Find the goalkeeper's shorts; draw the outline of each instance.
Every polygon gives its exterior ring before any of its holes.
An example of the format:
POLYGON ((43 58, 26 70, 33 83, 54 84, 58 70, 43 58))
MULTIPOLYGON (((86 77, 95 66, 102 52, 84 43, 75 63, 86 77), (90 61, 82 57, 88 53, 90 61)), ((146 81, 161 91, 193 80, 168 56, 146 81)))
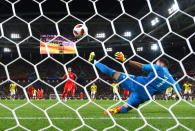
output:
POLYGON ((140 85, 134 82, 133 80, 137 81, 139 83, 143 83, 140 81, 142 81, 141 79, 132 75, 131 76, 130 74, 128 79, 127 76, 125 73, 121 73, 117 81, 120 82, 123 80, 124 80, 121 84, 119 85, 126 90, 131 91, 129 92, 134 93, 134 95, 140 99, 143 99, 141 100, 145 101, 149 99, 148 95, 147 95, 145 90, 144 87, 143 87, 140 85), (125 80, 123 79, 127 79, 125 80), (129 79, 130 78, 132 79, 129 79))

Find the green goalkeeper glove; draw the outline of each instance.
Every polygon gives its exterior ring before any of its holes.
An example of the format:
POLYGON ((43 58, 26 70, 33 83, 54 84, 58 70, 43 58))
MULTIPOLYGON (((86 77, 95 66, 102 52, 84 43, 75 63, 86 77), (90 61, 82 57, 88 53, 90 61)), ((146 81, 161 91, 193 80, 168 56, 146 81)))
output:
POLYGON ((115 55, 115 59, 119 60, 123 62, 127 59, 125 58, 123 53, 121 52, 116 52, 115 55))

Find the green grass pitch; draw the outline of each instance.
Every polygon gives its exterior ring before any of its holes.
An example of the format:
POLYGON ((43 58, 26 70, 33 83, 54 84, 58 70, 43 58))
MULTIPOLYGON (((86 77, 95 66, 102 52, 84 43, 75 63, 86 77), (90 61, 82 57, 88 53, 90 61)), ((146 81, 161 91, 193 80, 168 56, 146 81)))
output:
MULTIPOLYGON (((58 104, 46 111, 51 120, 53 124, 63 130, 68 131, 82 125, 80 120, 76 113, 72 110, 61 104, 58 104)), ((44 113, 35 107, 30 104, 26 104, 26 105, 20 108, 15 111, 19 121, 21 125, 33 131, 36 131, 42 128, 49 126, 49 123, 44 113)), ((161 130, 165 130, 177 124, 175 120, 174 120, 169 112, 163 108, 152 102, 140 110, 146 119, 148 123, 157 128, 161 130)), ((83 119, 85 123, 97 130, 100 131, 108 127, 113 125, 113 121, 108 116, 103 114, 103 110, 94 104, 91 103, 78 110, 83 119)), ((178 119, 180 123, 193 130, 195 130, 195 108, 184 102, 181 102, 171 109, 172 111, 178 119)), ((124 127, 129 130, 134 130, 144 125, 144 121, 140 117, 140 115, 134 110, 129 112, 124 114, 117 114, 113 115, 113 117, 119 125, 124 127)), ((7 129, 16 125, 16 122, 13 116, 12 112, 1 106, 0 107, 0 131, 7 129)), ((8 100, 0 100, 0 103, 3 104, 11 109, 18 107, 26 103, 26 100, 14 100, 16 101, 8 100)), ((46 109, 57 102, 57 100, 32 100, 32 103, 38 106, 43 109, 46 109)), ((82 105, 88 102, 88 100, 70 100, 64 104, 66 104, 72 108, 75 109, 79 108, 82 105)), ((109 100, 94 100, 94 102, 105 108, 107 108, 112 105, 117 103, 117 101, 109 100)), ((176 102, 172 100, 166 101, 158 100, 157 102, 161 104, 166 107, 169 107, 176 102)), ((78 130, 82 131, 86 131, 91 130, 85 126, 78 130)), ((182 131, 186 130, 180 126, 173 130, 182 131)), ((111 131, 118 131, 122 130, 118 127, 116 127, 111 129, 111 131)), ((145 127, 142 131, 150 131, 153 130, 149 127, 145 127)), ((50 131, 54 131, 56 129, 52 127, 46 130, 50 131)), ((22 128, 15 128, 14 131, 18 131, 23 130, 22 128)), ((195 105, 195 101, 191 102, 191 104, 195 105)))

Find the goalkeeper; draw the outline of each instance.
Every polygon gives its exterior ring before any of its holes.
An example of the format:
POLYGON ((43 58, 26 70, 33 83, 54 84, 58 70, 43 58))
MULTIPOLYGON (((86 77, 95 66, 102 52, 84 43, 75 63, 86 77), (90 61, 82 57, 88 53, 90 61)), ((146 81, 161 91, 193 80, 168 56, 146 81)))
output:
MULTIPOLYGON (((150 72, 148 76, 147 77, 141 76, 137 76, 129 75, 130 79, 128 78, 127 77, 125 73, 118 72, 114 70, 99 62, 94 61, 95 66, 102 72, 107 75, 111 77, 119 82, 123 81, 120 86, 126 90, 129 90, 131 93, 127 102, 127 103, 122 106, 118 106, 108 111, 112 114, 121 113, 125 113, 132 109, 132 107, 137 108, 141 104, 150 99, 146 92, 144 88, 140 85, 136 83, 131 80, 132 79, 134 80, 143 85, 146 85, 148 82, 153 81, 145 87, 147 88, 147 89, 150 95, 152 96, 157 93, 165 91, 171 85, 166 82, 167 81, 172 84, 173 84, 177 83, 175 81, 167 69, 169 64, 167 60, 162 58, 162 59, 157 60, 156 64, 153 64, 154 67, 159 77, 163 79, 164 80, 162 80, 158 78, 153 79, 155 76, 155 74, 151 64, 142 64, 138 62, 129 60, 129 64, 136 67, 137 67, 143 71, 148 72, 150 72), (127 79, 125 80, 124 80, 126 77, 127 79)), ((123 62, 126 60, 122 52, 117 52, 115 55, 116 59, 117 59, 123 62)), ((95 54, 94 52, 91 52, 89 58, 89 62, 93 61, 95 54)), ((181 89, 178 83, 176 85, 178 92, 181 92, 181 89)), ((108 112, 104 112, 105 115, 108 112)))

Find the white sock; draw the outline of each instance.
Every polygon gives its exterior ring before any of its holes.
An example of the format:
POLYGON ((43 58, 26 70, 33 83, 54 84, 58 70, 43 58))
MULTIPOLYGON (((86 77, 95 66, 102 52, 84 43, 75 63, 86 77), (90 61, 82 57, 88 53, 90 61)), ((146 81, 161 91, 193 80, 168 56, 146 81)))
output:
POLYGON ((184 96, 184 100, 186 100, 186 96, 184 96))
POLYGON ((192 102, 192 96, 189 96, 189 97, 192 102))
POLYGON ((165 99, 168 100, 168 96, 165 96, 165 99))
POLYGON ((153 100, 155 100, 155 95, 153 95, 153 100))

